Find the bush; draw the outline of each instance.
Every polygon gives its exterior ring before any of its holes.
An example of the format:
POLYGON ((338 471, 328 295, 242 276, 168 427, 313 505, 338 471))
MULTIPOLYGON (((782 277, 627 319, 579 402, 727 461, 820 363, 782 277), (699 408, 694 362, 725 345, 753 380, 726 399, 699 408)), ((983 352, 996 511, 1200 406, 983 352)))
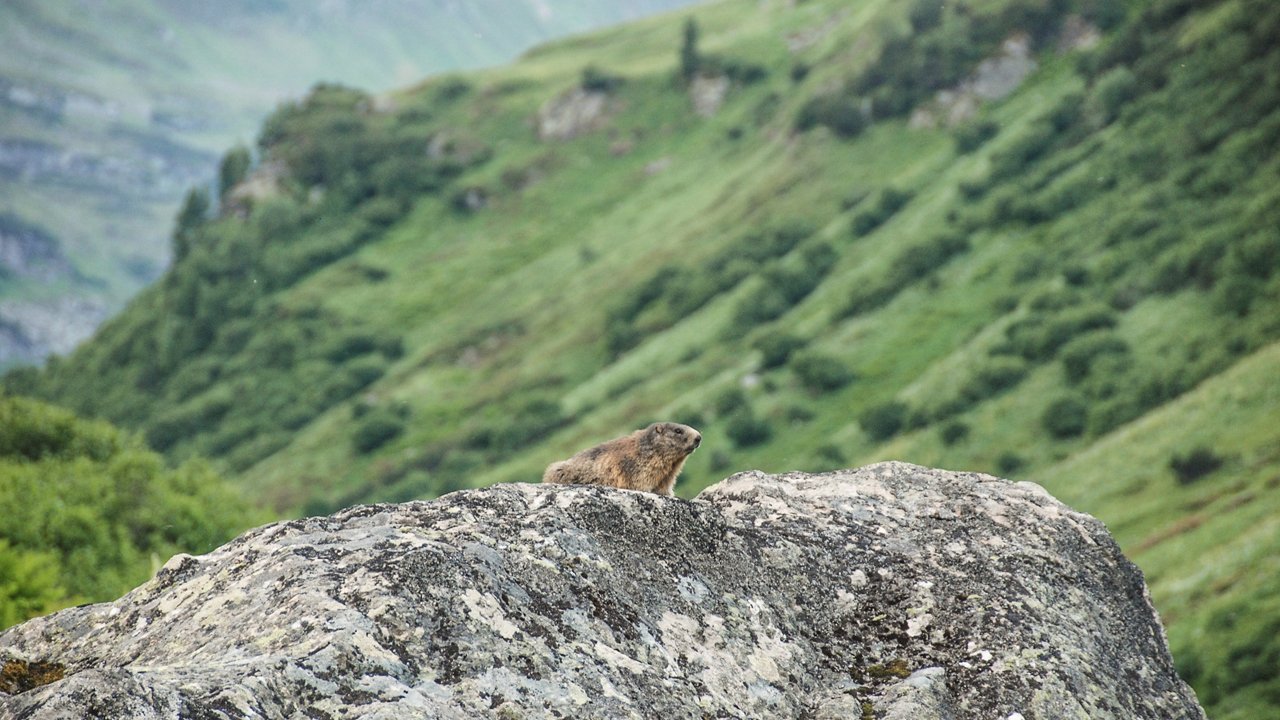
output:
POLYGON ((819 393, 836 390, 850 383, 855 377, 853 372, 838 358, 821 352, 807 352, 798 356, 790 362, 790 367, 802 385, 811 392, 819 393))
POLYGON ((1247 317, 1255 298, 1262 292, 1263 283, 1255 278, 1245 275, 1231 275, 1218 282, 1214 290, 1213 299, 1215 308, 1222 312, 1238 317, 1247 317))
POLYGON ((869 408, 859 416, 859 423, 865 433, 874 441, 880 442, 895 436, 903 427, 908 411, 907 405, 897 401, 891 401, 869 408))
POLYGON ((1008 341, 1008 350, 1032 361, 1046 360, 1054 356, 1060 348, 1082 333, 1113 328, 1116 323, 1115 312, 1105 305, 1089 305, 1067 309, 1054 315, 1034 314, 1010 325, 1006 330, 1008 341))
POLYGON ((1224 459, 1206 447, 1200 446, 1193 449, 1184 455, 1173 455, 1169 461, 1169 467, 1180 484, 1186 485, 1196 481, 1218 470, 1224 464, 1224 459))
POLYGON ((592 64, 583 69, 580 84, 581 88, 587 91, 608 93, 613 91, 619 87, 623 81, 622 77, 601 70, 592 64))
POLYGON ((848 467, 848 460, 841 448, 833 443, 827 443, 817 447, 814 451, 813 458, 808 469, 812 472, 819 472, 835 470, 848 467))
POLYGON ((0 460, 15 460, 36 461, 55 458, 65 459, 84 458, 101 461, 118 452, 122 448, 119 432, 105 423, 97 423, 80 420, 70 412, 22 398, 0 398, 0 460))
POLYGON ((970 428, 967 424, 958 421, 946 424, 940 430, 940 437, 943 443, 948 446, 954 445, 969 436, 970 428))
POLYGON ((998 474, 1007 477, 1013 475, 1025 466, 1025 459, 1013 452, 1004 452, 996 460, 998 474))
POLYGON ((993 156, 991 175, 993 179, 1004 179, 1013 177, 1030 168, 1033 163, 1047 153, 1059 135, 1051 123, 1047 121, 1040 121, 1033 124, 1021 134, 1016 137, 1002 150, 993 156))
POLYGON ((1129 346, 1125 341, 1109 331, 1100 331, 1086 334, 1073 339, 1062 347, 1061 359, 1067 383, 1076 384, 1088 376, 1096 359, 1104 354, 1125 354, 1129 352, 1129 346))
POLYGON ((855 99, 841 95, 825 95, 812 98, 803 105, 796 116, 794 127, 798 132, 806 132, 819 126, 825 126, 840 138, 849 139, 857 136, 866 128, 867 120, 855 99))
POLYGON ((712 407, 717 416, 726 417, 747 407, 748 403, 746 396, 742 389, 736 386, 729 386, 718 392, 712 399, 712 407))
POLYGON ((779 367, 785 364, 795 351, 803 347, 806 341, 785 332, 771 332, 756 339, 752 346, 762 354, 761 369, 767 370, 779 367))
POLYGON ((1139 89, 1137 78, 1127 67, 1121 66, 1112 69, 1097 79, 1086 102, 1087 111, 1091 119, 1099 126, 1104 126, 1114 121, 1119 115, 1124 105, 1137 96, 1139 89))
POLYGON ((1086 427, 1088 411, 1086 405, 1076 397, 1062 397, 1052 403, 1046 410, 1042 417, 1042 425, 1051 436, 1057 439, 1064 439, 1076 437, 1082 434, 1086 427))
POLYGON ((967 239, 960 235, 950 233, 937 236, 902 253, 895 259, 890 269, 889 280, 900 288, 926 276, 941 267, 957 255, 967 251, 970 247, 967 239))
POLYGON ((965 154, 972 152, 997 135, 1000 129, 998 124, 993 120, 985 119, 972 121, 961 125, 954 130, 954 138, 958 152, 965 154))
POLYGON ((772 428, 766 420, 759 418, 748 408, 743 408, 732 415, 726 424, 725 433, 735 446, 739 448, 752 446, 761 444, 769 440, 772 435, 772 428))
POLYGON ((353 436, 353 446, 358 454, 367 454, 381 447, 401 434, 405 427, 404 422, 401 418, 387 410, 383 409, 366 414, 358 424, 353 436))
POLYGON ((854 237, 860 237, 868 234, 888 220, 912 199, 914 195, 912 192, 893 188, 887 188, 880 192, 873 207, 858 214, 854 217, 852 226, 854 237))

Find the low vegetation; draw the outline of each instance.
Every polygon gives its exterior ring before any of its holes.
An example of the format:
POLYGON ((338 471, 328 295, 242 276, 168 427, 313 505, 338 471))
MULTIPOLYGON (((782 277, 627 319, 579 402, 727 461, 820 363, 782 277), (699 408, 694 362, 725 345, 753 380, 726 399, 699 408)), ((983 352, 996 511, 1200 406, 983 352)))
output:
POLYGON ((190 462, 173 469, 136 439, 105 423, 81 420, 61 409, 25 399, 0 397, 0 578, 0 628, 73 604, 114 599, 145 580, 176 552, 207 552, 265 515, 249 509, 249 505, 203 462, 190 462))

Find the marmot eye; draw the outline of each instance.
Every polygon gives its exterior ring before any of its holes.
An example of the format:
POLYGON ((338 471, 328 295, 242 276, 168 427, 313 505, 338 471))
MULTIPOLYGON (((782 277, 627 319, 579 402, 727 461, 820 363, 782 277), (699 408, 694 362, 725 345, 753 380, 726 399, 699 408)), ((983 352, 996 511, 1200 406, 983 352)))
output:
POLYGON ((677 428, 673 431, 678 435, 682 435, 684 434, 682 429, 678 428, 677 428))

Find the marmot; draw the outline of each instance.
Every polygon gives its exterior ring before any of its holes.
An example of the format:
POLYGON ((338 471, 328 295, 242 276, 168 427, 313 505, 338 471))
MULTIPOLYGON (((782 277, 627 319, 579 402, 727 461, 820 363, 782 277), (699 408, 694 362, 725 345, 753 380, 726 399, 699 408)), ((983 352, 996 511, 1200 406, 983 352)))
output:
POLYGON ((673 422, 660 422, 577 453, 567 460, 554 462, 547 467, 543 477, 544 483, 597 485, 672 495, 675 482, 688 456, 701 444, 701 434, 692 427, 673 422))

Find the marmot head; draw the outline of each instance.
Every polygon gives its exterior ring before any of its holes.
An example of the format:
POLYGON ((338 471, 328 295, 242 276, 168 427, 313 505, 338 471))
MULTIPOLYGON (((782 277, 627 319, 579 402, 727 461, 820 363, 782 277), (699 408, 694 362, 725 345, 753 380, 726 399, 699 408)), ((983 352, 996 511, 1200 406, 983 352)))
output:
POLYGON ((659 422, 651 425, 646 428, 645 434, 650 437, 655 445, 674 448, 683 455, 691 454, 701 443, 701 434, 695 429, 686 425, 670 422, 659 422))

